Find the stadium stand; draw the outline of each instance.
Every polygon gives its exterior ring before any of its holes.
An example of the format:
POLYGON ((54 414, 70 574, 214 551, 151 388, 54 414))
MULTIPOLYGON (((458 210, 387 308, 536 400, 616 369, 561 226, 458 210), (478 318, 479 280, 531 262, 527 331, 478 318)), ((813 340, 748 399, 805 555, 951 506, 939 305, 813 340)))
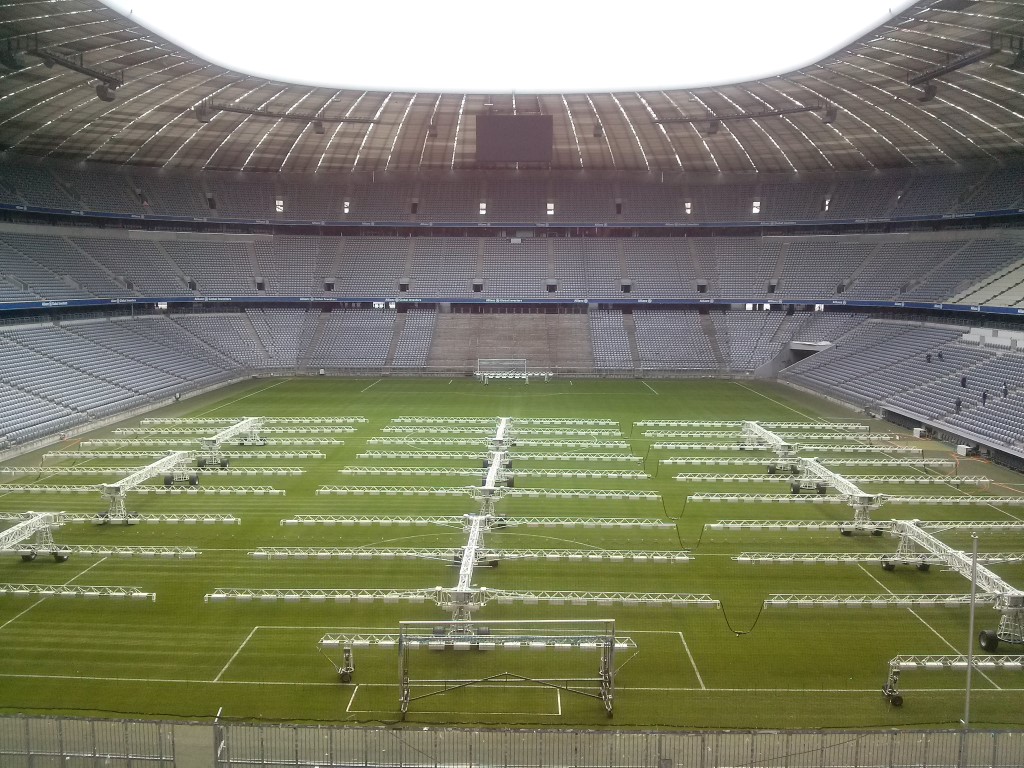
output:
POLYGON ((1 164, 0 203, 58 210, 178 217, 297 221, 475 222, 480 221, 528 223, 567 222, 663 222, 684 223, 824 221, 876 219, 886 217, 936 217, 1014 210, 1022 205, 1019 162, 1003 166, 924 170, 910 174, 897 170, 851 173, 795 180, 790 176, 766 174, 759 184, 711 175, 691 182, 678 177, 653 180, 646 173, 586 181, 560 175, 529 181, 492 174, 484 180, 470 174, 391 173, 381 177, 359 176, 348 182, 324 181, 314 176, 206 171, 198 178, 183 171, 159 171, 136 167, 124 170, 96 164, 84 167, 56 162, 43 166, 8 161, 1 164), (486 216, 478 214, 481 201, 489 204, 486 216), (554 203, 554 214, 547 214, 547 203, 554 203))

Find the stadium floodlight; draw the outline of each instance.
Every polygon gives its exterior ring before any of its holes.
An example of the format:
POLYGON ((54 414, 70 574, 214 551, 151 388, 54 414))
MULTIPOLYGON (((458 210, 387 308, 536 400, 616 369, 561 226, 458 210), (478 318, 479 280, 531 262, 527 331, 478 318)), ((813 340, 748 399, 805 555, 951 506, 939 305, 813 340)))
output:
MULTIPOLYGON (((907 77, 907 84, 911 86, 923 85, 927 95, 929 88, 933 89, 931 98, 933 98, 935 86, 931 81, 1000 52, 1001 48, 994 44, 993 46, 976 50, 957 57, 947 58, 946 63, 918 73, 908 72, 907 77)), ((918 99, 924 101, 931 99, 918 99)))
POLYGON ((247 107, 234 103, 220 103, 206 99, 193 106, 193 113, 200 122, 209 122, 214 112, 229 112, 254 117, 263 117, 276 120, 286 120, 311 124, 320 124, 321 128, 328 123, 351 123, 369 125, 378 124, 378 120, 371 119, 339 116, 333 117, 318 113, 277 112, 264 107, 247 107))
POLYGON ((1013 62, 1009 66, 1010 69, 1020 72, 1024 72, 1024 45, 1022 45, 1017 51, 1013 62))
POLYGON ((116 101, 116 89, 104 83, 100 83, 96 85, 95 91, 96 89, 97 98, 101 101, 109 103, 116 101))
POLYGON ((125 81, 123 69, 113 72, 98 69, 85 64, 82 52, 70 54, 51 48, 40 48, 38 38, 34 37, 34 45, 26 52, 41 59, 48 68, 59 66, 85 75, 100 82, 96 87, 97 97, 102 101, 109 102, 114 101, 116 89, 123 86, 125 81))
POLYGON ((831 104, 826 103, 809 106, 796 106, 774 109, 766 109, 747 112, 725 113, 712 113, 699 117, 676 116, 652 119, 653 124, 685 124, 710 121, 708 133, 712 134, 717 133, 723 122, 748 119, 760 119, 768 117, 785 116, 802 113, 821 111, 827 115, 831 104))
POLYGON ((928 82, 924 84, 922 88, 922 94, 916 99, 922 103, 926 103, 932 101, 936 97, 938 90, 937 84, 928 82))
POLYGON ((0 64, 12 71, 16 71, 25 68, 27 64, 23 51, 10 47, 11 40, 4 41, 6 47, 0 48, 0 64))

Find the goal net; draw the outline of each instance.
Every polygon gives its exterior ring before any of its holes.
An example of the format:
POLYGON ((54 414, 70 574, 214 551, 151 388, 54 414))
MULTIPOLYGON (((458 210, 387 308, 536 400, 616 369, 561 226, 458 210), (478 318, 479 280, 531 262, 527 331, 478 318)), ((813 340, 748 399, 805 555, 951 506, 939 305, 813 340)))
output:
POLYGON ((525 377, 527 373, 527 359, 508 359, 504 358, 486 359, 482 358, 477 361, 476 374, 481 377, 500 378, 518 378, 525 377))

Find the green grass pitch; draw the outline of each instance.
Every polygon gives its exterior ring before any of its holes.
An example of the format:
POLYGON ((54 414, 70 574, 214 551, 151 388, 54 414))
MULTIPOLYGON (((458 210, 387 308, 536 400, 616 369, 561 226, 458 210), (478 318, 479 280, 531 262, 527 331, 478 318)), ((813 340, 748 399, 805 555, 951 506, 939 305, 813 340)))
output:
MULTIPOLYGON (((964 672, 904 672, 905 706, 890 708, 881 693, 890 657, 902 654, 947 654, 967 652, 967 608, 761 608, 772 593, 966 593, 969 585, 955 574, 902 567, 887 573, 876 564, 748 564, 732 559, 743 551, 894 552, 895 539, 805 531, 704 530, 704 524, 723 519, 849 519, 845 505, 686 503, 686 495, 702 491, 785 492, 787 485, 679 482, 678 471, 753 472, 759 468, 659 466, 658 459, 684 452, 657 450, 634 422, 642 419, 795 421, 857 419, 855 412, 772 383, 707 380, 566 380, 480 383, 470 379, 314 379, 253 380, 180 403, 149 416, 361 416, 369 420, 319 459, 280 459, 270 464, 303 467, 302 476, 204 478, 204 485, 273 485, 287 496, 134 496, 128 507, 140 513, 201 512, 238 514, 241 525, 65 525, 54 532, 59 544, 188 545, 202 552, 194 561, 74 555, 64 564, 42 557, 27 563, 10 554, 0 558, 0 583, 129 585, 157 593, 156 602, 0 595, 0 712, 186 718, 387 724, 398 720, 397 655, 395 649, 356 649, 356 678, 346 686, 315 644, 325 632, 351 630, 393 632, 401 620, 447 619, 434 604, 207 603, 203 596, 217 588, 414 588, 455 585, 456 570, 440 562, 395 560, 256 560, 248 554, 258 546, 461 546, 466 536, 458 530, 427 527, 282 527, 279 521, 294 514, 463 514, 477 509, 470 497, 315 496, 321 485, 466 485, 473 480, 439 477, 356 477, 337 474, 345 465, 456 465, 439 459, 373 461, 355 456, 397 416, 614 418, 642 464, 650 479, 521 478, 517 487, 620 488, 657 491, 661 500, 507 499, 499 502, 510 516, 648 517, 675 521, 675 528, 648 530, 537 528, 491 532, 487 544, 507 548, 691 550, 691 562, 671 563, 509 561, 475 571, 477 585, 514 590, 574 590, 706 593, 721 601, 722 608, 487 605, 478 619, 616 619, 618 633, 635 639, 637 650, 619 653, 615 715, 608 720, 599 702, 539 686, 516 687, 500 682, 414 701, 406 722, 414 725, 471 724, 494 726, 676 728, 842 728, 956 725, 964 709, 964 672)), ((436 679, 511 672, 532 677, 594 676, 597 656, 575 651, 414 651, 413 673, 436 679)), ((974 674, 973 725, 992 727, 1024 725, 1024 671, 974 674)), ((893 493, 1005 495, 1024 493, 1022 477, 981 461, 961 461, 960 475, 987 475, 997 482, 986 491, 933 486, 892 486, 893 493)), ((102 511, 99 494, 7 494, 0 495, 0 511, 102 511)), ((989 520, 1024 516, 1020 508, 995 509, 979 500, 976 506, 884 507, 876 517, 989 520)), ((33 474, 2 482, 102 483, 102 475, 48 475, 42 465, 33 474)), ((982 533, 983 551, 1022 551, 1021 533, 982 533)), ((901 444, 923 447, 929 456, 949 457, 949 447, 901 434, 901 444)), ((1013 584, 1024 585, 1024 565, 992 567, 1013 584)), ((995 627, 998 616, 991 608, 978 608, 979 629, 995 627)), ((947 542, 968 549, 968 534, 943 534, 947 542)), ((552 462, 517 462, 517 467, 567 468, 552 462)), ((871 420, 873 431, 900 432, 894 426, 871 420)), ((41 465, 40 453, 10 463, 41 465)), ((693 455, 730 456, 727 452, 689 451, 693 455)), ((76 461, 117 465, 116 459, 76 461)))

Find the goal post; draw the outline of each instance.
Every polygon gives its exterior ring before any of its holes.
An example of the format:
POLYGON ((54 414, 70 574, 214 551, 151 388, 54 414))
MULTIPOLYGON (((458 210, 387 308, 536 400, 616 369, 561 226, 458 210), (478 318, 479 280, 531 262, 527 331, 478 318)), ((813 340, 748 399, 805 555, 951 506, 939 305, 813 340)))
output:
POLYGON ((525 376, 528 370, 526 359, 510 358, 478 358, 477 363, 476 372, 478 376, 482 376, 489 375, 494 377, 498 377, 502 374, 506 374, 510 377, 521 376, 525 376))
POLYGON ((636 650, 632 638, 615 636, 615 620, 589 620, 407 621, 401 621, 397 641, 399 660, 399 704, 403 719, 413 702, 476 685, 500 682, 503 689, 518 687, 548 688, 599 700, 610 718, 614 707, 615 656, 617 651, 636 650), (414 674, 413 668, 425 666, 434 674, 414 674), (564 650, 572 657, 580 657, 577 662, 561 655, 564 650), (419 665, 414 664, 412 656, 424 656, 419 665))
POLYGON ((543 378, 546 382, 554 373, 550 370, 530 370, 527 359, 515 358, 478 358, 475 376, 485 384, 492 380, 522 380, 528 383, 531 378, 543 378))

